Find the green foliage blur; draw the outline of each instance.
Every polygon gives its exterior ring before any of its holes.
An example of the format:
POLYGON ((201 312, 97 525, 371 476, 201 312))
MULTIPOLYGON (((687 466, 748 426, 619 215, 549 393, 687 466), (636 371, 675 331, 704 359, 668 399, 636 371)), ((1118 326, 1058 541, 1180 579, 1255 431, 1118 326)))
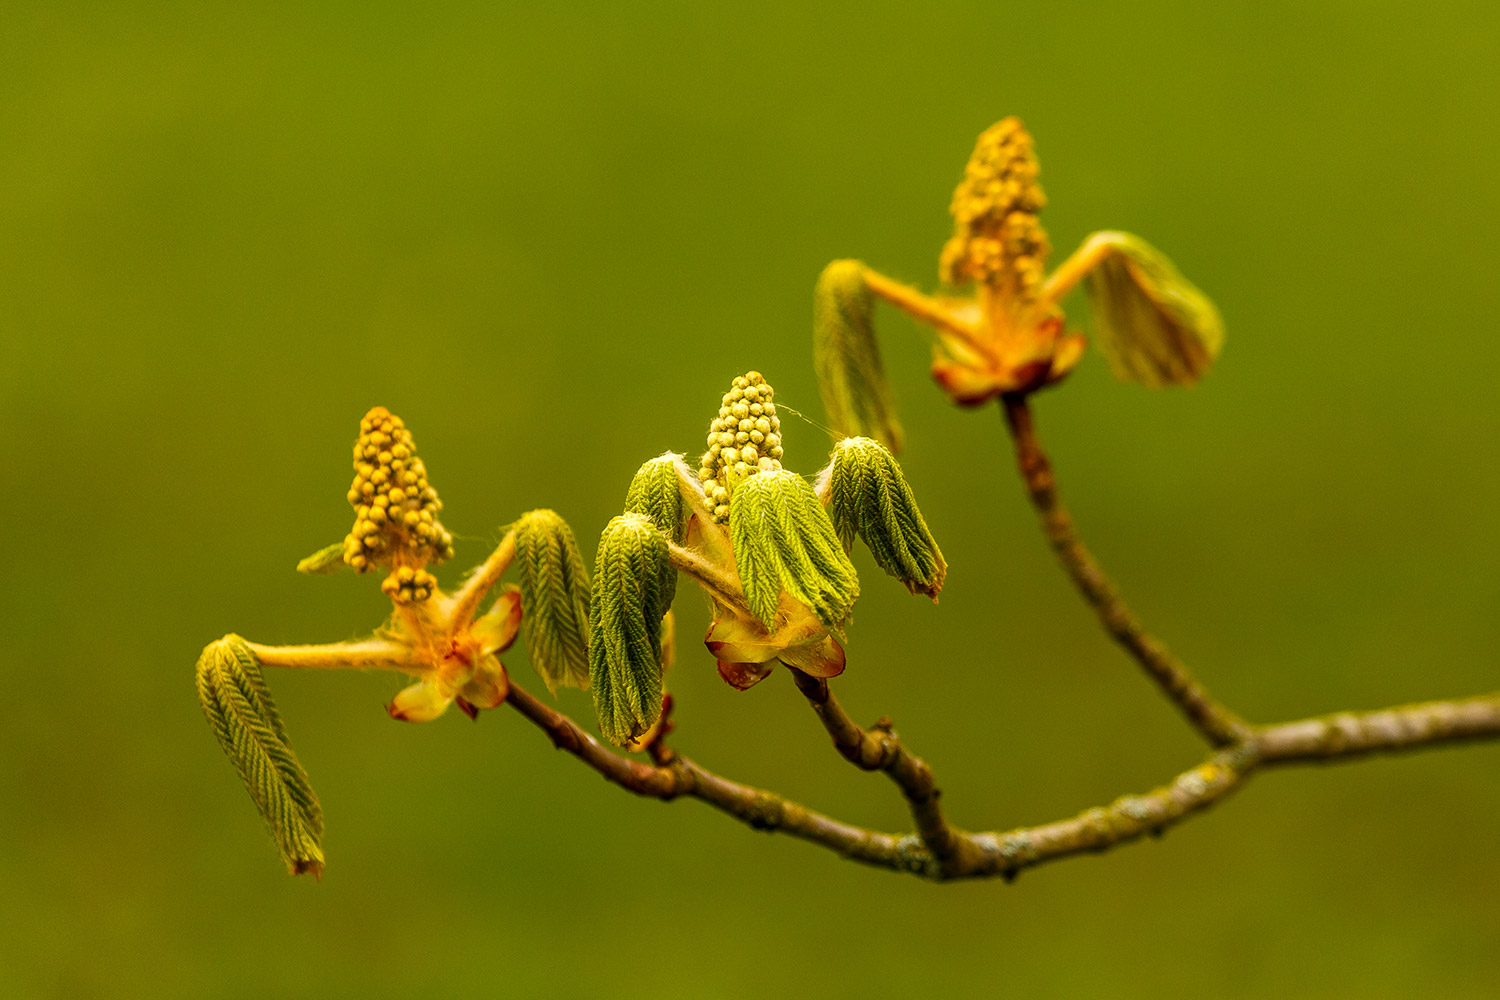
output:
MULTIPOLYGON (((928 996, 1492 997, 1500 968, 1500 745, 1264 774, 1216 810, 1150 842, 1025 873, 1017 883, 930 884, 858 867, 805 844, 749 831, 698 803, 641 801, 605 785, 508 711, 402 726, 381 710, 401 681, 386 674, 267 675, 327 815, 325 880, 290 879, 196 706, 192 665, 204 644, 232 630, 260 642, 329 641, 366 633, 389 607, 371 578, 298 576, 296 561, 347 531, 348 448, 369 405, 388 405, 412 427, 459 543, 449 583, 523 510, 555 507, 590 551, 641 461, 670 448, 695 455, 730 378, 756 367, 809 422, 784 416, 788 468, 811 474, 827 456, 810 356, 811 288, 827 261, 847 256, 932 288, 953 187, 979 131, 1018 113, 1037 137, 1056 259, 1097 228, 1139 232, 1217 301, 1229 331, 1224 357, 1198 389, 1155 392, 1115 382, 1096 351, 1036 411, 1081 529, 1141 613, 1231 706, 1257 721, 1493 690, 1498 678, 1500 309, 1493 234, 1500 223, 1500 12, 1481 3, 811 4, 84 4, 14 0, 0 14, 0 463, 8 569, 0 578, 0 994, 19 998, 510 996, 685 998, 928 996)), ((1162 781, 1199 759, 1195 737, 1103 636, 1048 555, 1020 490, 996 408, 956 412, 927 380, 928 334, 883 307, 877 319, 909 442, 902 463, 951 567, 940 606, 912 597, 859 554, 863 586, 838 692, 859 719, 888 713, 937 772, 956 823, 990 829, 1054 819, 1162 781)), ((901 830, 909 821, 888 783, 845 765, 784 676, 739 694, 720 681, 699 641, 708 614, 692 588, 679 590, 678 747, 713 768, 863 824, 901 830)), ((561 706, 593 726, 588 693, 562 691, 561 706)), ((519 684, 543 689, 518 650, 506 659, 519 684)))

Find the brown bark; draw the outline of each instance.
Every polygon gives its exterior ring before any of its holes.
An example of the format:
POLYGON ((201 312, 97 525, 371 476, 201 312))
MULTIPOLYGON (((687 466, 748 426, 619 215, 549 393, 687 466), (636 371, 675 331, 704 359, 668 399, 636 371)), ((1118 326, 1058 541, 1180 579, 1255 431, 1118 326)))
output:
POLYGON ((1263 765, 1336 761, 1465 741, 1500 737, 1500 693, 1363 712, 1350 712, 1254 727, 1214 699, 1185 666, 1141 625, 1078 536, 1070 516, 1059 501, 1051 466, 1040 446, 1026 399, 1014 395, 1003 400, 1023 479, 1057 557, 1105 628, 1217 751, 1205 761, 1149 792, 1128 795, 1055 822, 997 832, 965 832, 948 823, 939 805, 940 793, 928 764, 907 749, 884 718, 867 730, 853 721, 834 696, 827 681, 792 670, 793 678, 843 758, 863 770, 886 772, 907 801, 917 833, 905 835, 869 830, 841 822, 773 792, 735 783, 668 749, 660 738, 648 748, 654 764, 628 759, 603 746, 572 721, 513 685, 508 703, 566 750, 611 781, 640 795, 666 800, 684 796, 700 799, 756 829, 785 832, 864 863, 936 880, 1014 876, 1022 869, 1084 853, 1100 852, 1165 829, 1219 802, 1263 765))

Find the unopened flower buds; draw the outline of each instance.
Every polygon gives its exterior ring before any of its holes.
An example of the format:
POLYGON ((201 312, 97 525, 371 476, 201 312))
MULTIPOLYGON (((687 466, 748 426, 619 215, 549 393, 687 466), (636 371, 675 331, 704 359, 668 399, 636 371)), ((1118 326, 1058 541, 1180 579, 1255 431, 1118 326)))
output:
MULTIPOLYGON (((439 563, 453 556, 452 537, 437 518, 442 505, 403 421, 383 407, 374 407, 362 419, 360 435, 354 447, 355 476, 347 497, 356 514, 355 524, 344 541, 344 562, 360 573, 377 566, 417 571, 432 563, 439 563)), ((385 588, 395 600, 420 601, 431 595, 430 573, 417 578, 411 574, 385 588)))

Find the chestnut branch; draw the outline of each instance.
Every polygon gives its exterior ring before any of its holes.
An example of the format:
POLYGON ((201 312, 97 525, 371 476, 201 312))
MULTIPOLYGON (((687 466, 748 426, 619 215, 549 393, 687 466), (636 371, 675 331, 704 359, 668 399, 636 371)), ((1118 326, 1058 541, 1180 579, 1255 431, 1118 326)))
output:
MULTIPOLYGON (((1463 700, 1433 702, 1361 713, 1347 712, 1250 729, 1244 741, 1218 752, 1159 787, 1049 823, 994 832, 967 832, 947 825, 936 807, 937 793, 930 770, 895 742, 895 736, 879 725, 838 749, 861 768, 887 770, 908 798, 920 832, 901 834, 872 830, 839 821, 774 792, 734 782, 677 753, 661 766, 632 760, 605 747, 565 715, 547 706, 512 683, 508 704, 549 735, 557 748, 568 752, 612 782, 641 796, 668 801, 684 796, 699 799, 756 829, 783 833, 821 845, 848 859, 937 881, 998 876, 1009 879, 1027 868, 1081 854, 1102 852, 1149 834, 1157 834, 1224 798, 1263 765, 1324 762, 1500 736, 1500 692, 1463 700), (910 788, 897 773, 906 768, 921 776, 910 788), (899 758, 908 762, 900 767, 885 762, 899 758)), ((851 734, 847 716, 838 708, 828 730, 851 734)))
POLYGON ((1069 514, 1059 500, 1051 464, 1037 438, 1029 405, 1024 395, 1008 395, 1002 398, 1006 420, 1015 444, 1020 473, 1031 500, 1041 518, 1044 532, 1063 567, 1109 634, 1138 662, 1150 678, 1214 747, 1225 747, 1245 741, 1248 725, 1210 695, 1182 663, 1162 643, 1146 631, 1080 539, 1069 514))
POLYGON ((1105 628, 1214 749, 1209 758, 1158 787, 1048 823, 1002 831, 970 832, 953 827, 944 817, 933 769, 904 746, 886 717, 867 729, 856 724, 834 696, 828 681, 793 669, 791 675, 843 758, 861 770, 886 772, 907 802, 917 832, 902 834, 867 829, 834 819, 776 793, 734 782, 657 743, 650 747, 653 764, 633 760, 608 749, 568 718, 512 684, 508 703, 566 751, 614 783, 642 796, 668 801, 682 796, 697 798, 756 829, 783 832, 867 864, 938 881, 999 876, 1009 880, 1024 869, 1080 854, 1101 852, 1165 829, 1217 803, 1263 767, 1300 763, 1322 763, 1500 737, 1500 692, 1462 699, 1429 702, 1364 712, 1348 712, 1254 727, 1213 698, 1189 670, 1140 624, 1080 539, 1070 516, 1059 500, 1051 465, 1037 438, 1029 406, 1023 396, 1005 396, 1003 402, 1023 481, 1059 560, 1105 628))
POLYGON ((373 637, 353 642, 282 647, 258 645, 232 633, 204 648, 195 676, 202 709, 293 873, 323 871, 322 812, 265 685, 260 668, 389 670, 414 678, 386 707, 392 718, 428 722, 454 705, 471 717, 506 703, 572 756, 628 792, 662 801, 695 797, 756 829, 785 832, 864 863, 936 880, 1014 876, 1024 868, 1157 834, 1226 797, 1262 767, 1336 761, 1500 736, 1500 693, 1254 726, 1217 699, 1137 617, 1089 551, 1063 503, 1029 406, 1031 393, 1064 380, 1085 352, 1085 339, 1066 329, 1063 299, 1075 286, 1087 289, 1098 347, 1119 376, 1152 387, 1193 384, 1211 368, 1225 335, 1217 307, 1158 250, 1130 232, 1096 231, 1050 275, 1034 142, 1017 119, 1007 117, 982 133, 953 199, 954 232, 938 260, 944 285, 973 297, 931 297, 851 259, 829 263, 814 288, 814 361, 825 409, 838 441, 814 484, 786 467, 775 394, 760 372, 746 372, 722 397, 696 471, 670 451, 639 467, 620 513, 602 531, 592 581, 571 529, 554 510, 532 510, 508 527, 496 551, 449 596, 428 568, 454 555, 437 496, 405 422, 380 406, 365 414, 354 450, 350 533, 300 562, 301 573, 382 570, 393 613, 373 637), (914 594, 937 600, 949 568, 895 456, 903 436, 872 326, 876 299, 931 327, 938 338, 931 373, 952 402, 970 407, 997 399, 1013 441, 1020 476, 1056 558, 1104 629, 1209 745, 1209 757, 1160 786, 1053 822, 1001 831, 969 832, 948 822, 933 769, 906 746, 887 717, 863 728, 839 703, 830 684, 847 666, 842 641, 861 587, 850 553, 859 539, 882 571, 914 594), (663 673, 672 658, 677 573, 700 585, 715 614, 704 642, 724 680, 743 691, 784 666, 845 762, 891 779, 912 815, 913 833, 881 832, 842 822, 777 794, 720 776, 670 747, 672 698, 663 692, 663 673), (600 732, 620 753, 512 683, 499 658, 523 631, 533 665, 548 687, 591 688, 600 732), (519 579, 480 610, 513 565, 519 579))

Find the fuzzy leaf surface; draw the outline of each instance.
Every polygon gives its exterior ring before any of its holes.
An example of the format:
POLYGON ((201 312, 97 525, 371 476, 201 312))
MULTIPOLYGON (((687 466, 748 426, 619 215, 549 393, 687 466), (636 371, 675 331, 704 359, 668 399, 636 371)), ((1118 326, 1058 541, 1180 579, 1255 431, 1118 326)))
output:
POLYGON ((749 609, 768 629, 774 629, 782 590, 812 610, 826 627, 837 630, 848 620, 859 593, 858 578, 829 516, 810 485, 798 474, 783 470, 768 470, 748 478, 731 494, 730 531, 736 563, 749 609))
POLYGON ((660 715, 662 704, 662 619, 670 607, 669 583, 676 578, 668 558, 668 539, 644 514, 625 514, 612 519, 602 533, 595 564, 595 583, 589 616, 590 636, 588 653, 593 694, 601 732, 614 745, 624 746, 647 731, 660 715))
POLYGON ((297 572, 309 575, 328 575, 346 568, 344 557, 344 544, 340 542, 322 548, 300 561, 297 566, 297 572))
POLYGON ((830 263, 820 275, 814 294, 814 363, 821 399, 830 425, 839 435, 862 435, 879 439, 895 452, 901 449, 904 436, 873 328, 873 298, 863 278, 863 264, 855 260, 840 260, 830 263))
POLYGON ((936 600, 945 579, 948 566, 917 505, 915 497, 895 457, 878 442, 868 438, 846 438, 836 446, 830 465, 820 477, 820 491, 828 500, 828 512, 846 552, 851 549, 856 535, 866 543, 880 568, 900 581, 913 593, 922 593, 936 600))
POLYGON ((682 493, 679 477, 688 473, 679 456, 668 453, 645 462, 636 473, 628 489, 624 509, 626 513, 635 513, 647 516, 661 532, 677 544, 682 543, 690 511, 682 493))
POLYGON ((255 657, 241 637, 230 635, 207 646, 198 660, 196 679, 200 703, 219 744, 234 765, 280 851, 290 873, 321 875, 325 860, 321 845, 323 818, 321 808, 304 769, 289 746, 286 730, 275 708, 255 657))
POLYGON ((1084 244, 1106 247, 1109 252, 1085 277, 1091 310, 1100 334, 1100 346, 1117 376, 1153 387, 1192 384, 1205 374, 1222 348, 1224 333, 1221 316, 1211 300, 1179 272, 1169 259, 1145 241, 1129 233, 1108 231, 1092 234, 1084 244))
POLYGON ((534 667, 554 696, 559 686, 581 688, 589 687, 588 630, 590 579, 574 535, 567 522, 552 510, 542 509, 524 514, 516 523, 516 564, 518 569, 525 640, 534 667))

